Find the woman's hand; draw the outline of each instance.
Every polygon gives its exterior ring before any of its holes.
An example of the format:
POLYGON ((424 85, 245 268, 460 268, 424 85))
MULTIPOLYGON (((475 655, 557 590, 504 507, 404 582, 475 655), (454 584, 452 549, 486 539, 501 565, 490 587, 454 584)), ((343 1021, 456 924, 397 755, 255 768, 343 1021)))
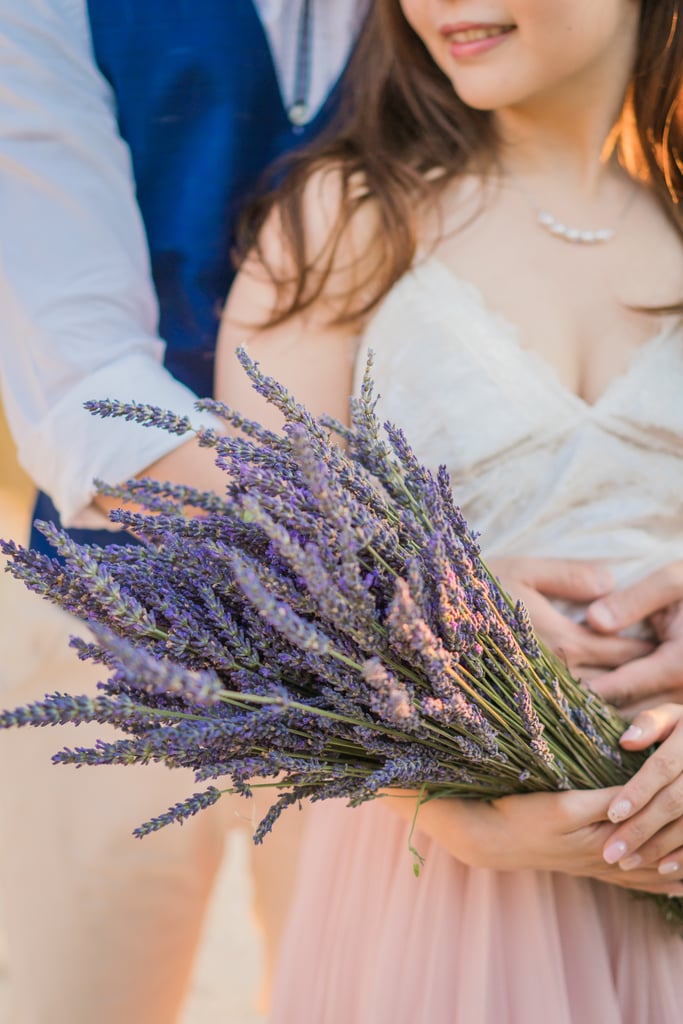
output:
MULTIPOLYGON (((604 859, 603 852, 615 830, 606 813, 622 791, 619 787, 609 789, 511 796, 490 802, 444 798, 433 799, 420 806, 416 823, 419 830, 433 839, 459 860, 471 866, 503 871, 512 870, 531 870, 550 871, 591 878, 624 888, 683 897, 682 871, 662 875, 654 865, 644 865, 625 872, 617 863, 610 864, 604 859)), ((414 816, 416 793, 410 798, 384 798, 404 819, 410 821, 414 816)))
POLYGON ((654 743, 661 744, 628 783, 619 788, 609 806, 608 816, 611 821, 621 824, 606 842, 603 854, 608 863, 617 863, 627 874, 645 867, 656 867, 662 877, 683 879, 683 706, 669 704, 642 712, 637 716, 621 738, 621 744, 628 750, 642 750, 654 743))
POLYGON ((621 707, 630 715, 644 708, 667 701, 683 701, 683 562, 676 562, 654 572, 635 584, 609 594, 592 603, 587 610, 587 623, 605 638, 616 638, 620 631, 642 620, 649 621, 659 643, 651 654, 591 679, 591 685, 605 699, 621 707))
POLYGON ((604 670, 619 668, 652 652, 652 644, 640 640, 611 634, 601 635, 589 627, 575 622, 554 607, 550 598, 561 598, 578 604, 592 602, 609 594, 614 584, 611 574, 598 563, 582 560, 520 557, 494 559, 488 566, 510 595, 524 603, 536 632, 543 642, 566 663, 570 671, 578 678, 588 681, 595 675, 603 676, 604 670))

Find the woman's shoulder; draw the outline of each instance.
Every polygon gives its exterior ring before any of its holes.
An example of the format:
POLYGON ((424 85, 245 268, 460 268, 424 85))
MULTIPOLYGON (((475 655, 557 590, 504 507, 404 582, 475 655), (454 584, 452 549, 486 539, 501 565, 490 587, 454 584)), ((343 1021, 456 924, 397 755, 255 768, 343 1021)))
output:
POLYGON ((241 268, 248 274, 267 279, 277 287, 279 307, 286 309, 292 302, 303 309, 314 303, 319 312, 323 308, 331 320, 354 318, 367 302, 382 268, 381 221, 380 207, 361 173, 349 173, 338 161, 328 161, 313 167, 292 186, 280 191, 260 229, 254 247, 241 268))
POLYGON ((349 232, 343 235, 344 245, 365 240, 379 226, 379 206, 367 182, 365 175, 360 171, 349 172, 339 161, 330 161, 314 168, 302 183, 301 192, 301 205, 306 217, 306 230, 312 247, 319 247, 330 241, 330 237, 342 224, 349 232))

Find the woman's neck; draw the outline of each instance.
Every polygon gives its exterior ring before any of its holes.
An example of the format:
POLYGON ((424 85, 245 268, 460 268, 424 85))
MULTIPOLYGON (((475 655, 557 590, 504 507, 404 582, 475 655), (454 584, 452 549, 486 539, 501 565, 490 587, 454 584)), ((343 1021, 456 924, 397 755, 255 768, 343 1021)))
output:
POLYGON ((536 95, 522 104, 497 111, 494 115, 501 143, 500 157, 502 165, 515 175, 533 180, 543 179, 588 198, 596 196, 606 178, 612 177, 617 164, 611 159, 615 130, 623 111, 635 58, 635 39, 622 42, 610 59, 583 71, 581 75, 550 92, 536 95))
POLYGON ((621 178, 623 172, 614 157, 615 128, 618 118, 613 116, 570 124, 565 120, 560 122, 554 117, 547 119, 531 118, 520 112, 507 111, 498 119, 501 142, 499 154, 501 167, 512 175, 534 182, 547 182, 549 186, 564 190, 569 190, 588 199, 593 198, 600 190, 605 180, 613 177, 616 171, 621 178))

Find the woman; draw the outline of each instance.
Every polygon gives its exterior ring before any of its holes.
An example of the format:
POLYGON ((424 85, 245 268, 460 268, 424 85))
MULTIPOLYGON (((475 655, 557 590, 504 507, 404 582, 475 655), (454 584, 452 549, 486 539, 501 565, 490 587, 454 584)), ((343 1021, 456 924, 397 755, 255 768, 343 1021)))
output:
MULTIPOLYGON (((343 418, 367 349, 372 347, 382 414, 403 426, 423 461, 447 464, 466 517, 481 532, 484 555, 504 577, 530 557, 601 558, 611 575, 594 592, 657 577, 662 568, 683 561, 682 505, 683 379, 683 222, 676 204, 683 182, 678 156, 683 35, 678 0, 505 0, 379 0, 355 66, 354 117, 343 136, 296 166, 274 201, 265 202, 256 218, 247 260, 225 311, 216 391, 231 404, 273 422, 235 369, 231 350, 249 334, 252 353, 313 409, 343 418)), ((332 805, 313 808, 274 997, 273 1021, 303 1024, 494 1024, 675 1024, 683 996, 683 944, 666 931, 650 906, 630 898, 629 887, 681 895, 683 872, 683 720, 680 705, 666 704, 638 715, 622 742, 635 750, 661 738, 661 749, 623 790, 513 797, 491 803, 437 800, 419 810, 417 845, 427 864, 416 882, 407 850, 409 801, 388 800, 351 811, 332 805)), ((572 660, 590 677, 649 653, 648 636, 594 635, 577 625, 584 647, 572 660)), ((536 625, 551 639, 559 614, 536 602, 536 625)))

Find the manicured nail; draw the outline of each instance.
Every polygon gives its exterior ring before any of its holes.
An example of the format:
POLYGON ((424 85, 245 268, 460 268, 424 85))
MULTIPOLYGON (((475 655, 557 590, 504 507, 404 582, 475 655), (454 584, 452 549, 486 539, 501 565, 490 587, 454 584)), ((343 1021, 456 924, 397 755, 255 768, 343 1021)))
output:
POLYGON ((626 731, 622 735, 621 740, 633 741, 638 739, 643 735, 643 730, 640 726, 630 725, 626 731))
POLYGON ((642 863, 642 857, 638 854, 633 854, 632 856, 626 857, 619 861, 619 867, 625 871, 629 871, 639 867, 642 863))
POLYGON ((623 858, 627 851, 627 846, 625 842, 621 841, 617 841, 608 845, 603 852, 603 859, 609 864, 615 864, 623 858))
POLYGON ((677 862, 673 861, 668 861, 663 863, 658 866, 658 872, 663 875, 671 874, 676 872, 680 870, 680 866, 677 862))
POLYGON ((633 809, 631 802, 626 799, 620 799, 608 809, 608 817, 613 823, 617 823, 629 817, 633 809))
POLYGON ((595 622, 600 627, 607 630, 613 629, 616 625, 616 621, 613 614, 608 606, 600 602, 592 604, 590 610, 591 620, 595 622))

